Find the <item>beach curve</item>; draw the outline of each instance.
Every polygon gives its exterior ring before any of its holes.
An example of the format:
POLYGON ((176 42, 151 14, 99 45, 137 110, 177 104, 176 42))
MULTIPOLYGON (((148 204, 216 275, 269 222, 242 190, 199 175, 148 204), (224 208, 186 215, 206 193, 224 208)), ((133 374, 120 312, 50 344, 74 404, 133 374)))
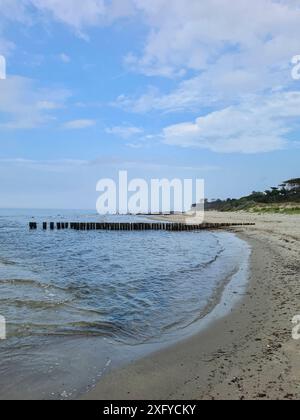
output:
POLYGON ((260 215, 245 213, 229 213, 207 212, 205 221, 212 222, 255 222, 256 226, 231 229, 252 246, 250 277, 246 294, 225 318, 217 320, 209 328, 177 344, 146 357, 106 376, 92 391, 85 395, 83 399, 101 400, 106 399, 155 399, 198 399, 294 399, 300 396, 298 381, 300 370, 300 342, 292 340, 292 318, 300 312, 300 305, 298 289, 299 257, 299 216, 281 215, 260 215))

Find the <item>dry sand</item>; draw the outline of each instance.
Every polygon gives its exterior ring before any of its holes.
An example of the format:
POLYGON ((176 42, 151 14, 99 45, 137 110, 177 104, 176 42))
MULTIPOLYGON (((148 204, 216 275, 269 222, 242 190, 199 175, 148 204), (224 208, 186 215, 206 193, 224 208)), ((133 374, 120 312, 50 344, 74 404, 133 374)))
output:
POLYGON ((300 342, 292 339, 292 318, 300 312, 300 263, 299 258, 300 216, 274 215, 254 215, 247 213, 228 213, 206 212, 206 222, 255 222, 256 226, 233 229, 240 237, 248 241, 252 247, 250 278, 247 293, 240 303, 234 307, 229 315, 217 321, 208 329, 188 339, 136 362, 103 378, 96 388, 83 398, 88 399, 220 399, 300 399, 300 342))

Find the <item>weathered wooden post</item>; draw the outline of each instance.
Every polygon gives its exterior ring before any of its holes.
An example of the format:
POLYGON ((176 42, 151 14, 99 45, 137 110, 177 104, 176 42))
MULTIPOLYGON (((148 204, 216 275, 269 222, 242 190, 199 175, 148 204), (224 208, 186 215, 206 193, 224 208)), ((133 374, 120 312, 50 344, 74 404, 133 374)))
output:
POLYGON ((30 230, 36 230, 37 228, 37 223, 35 222, 30 222, 29 225, 30 230))

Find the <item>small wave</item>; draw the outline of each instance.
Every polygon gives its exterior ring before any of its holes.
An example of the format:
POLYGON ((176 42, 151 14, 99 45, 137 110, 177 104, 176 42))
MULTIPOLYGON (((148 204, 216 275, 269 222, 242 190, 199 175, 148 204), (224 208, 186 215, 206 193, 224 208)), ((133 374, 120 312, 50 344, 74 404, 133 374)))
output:
POLYGON ((8 323, 7 328, 8 326, 9 337, 44 336, 98 336, 120 340, 121 338, 134 339, 135 335, 134 333, 130 333, 121 326, 113 323, 101 321, 79 321, 75 322, 71 322, 60 325, 61 324, 41 323, 8 323))
POLYGON ((11 285, 16 286, 32 286, 43 289, 50 289, 54 290, 55 289, 63 291, 67 291, 69 289, 60 286, 51 284, 43 283, 37 280, 31 279, 0 279, 0 285, 3 284, 11 285))
POLYGON ((190 273, 208 268, 209 267, 213 264, 221 257, 225 250, 225 248, 221 248, 216 254, 215 256, 208 261, 198 264, 184 268, 180 269, 177 271, 173 273, 170 273, 170 276, 178 274, 178 273, 183 274, 190 273))
POLYGON ((195 267, 195 269, 203 268, 206 268, 213 264, 214 263, 221 257, 225 250, 225 248, 221 248, 217 253, 212 259, 206 262, 199 264, 198 263, 195 267))
POLYGON ((63 306, 69 301, 57 301, 59 302, 51 301, 45 301, 31 300, 9 299, 0 299, 0 304, 2 304, 19 308, 23 308, 25 307, 29 309, 35 309, 44 310, 51 309, 63 306))
POLYGON ((13 266, 18 264, 14 261, 1 257, 0 260, 0 265, 5 266, 13 266))

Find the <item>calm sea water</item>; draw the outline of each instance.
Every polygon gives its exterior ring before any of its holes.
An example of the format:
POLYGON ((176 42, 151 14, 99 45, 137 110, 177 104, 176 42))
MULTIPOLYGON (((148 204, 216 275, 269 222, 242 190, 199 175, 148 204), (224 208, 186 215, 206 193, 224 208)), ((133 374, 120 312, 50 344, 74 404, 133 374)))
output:
POLYGON ((90 212, 0 210, 0 314, 7 319, 7 340, 0 342, 0 398, 73 398, 100 379, 102 375, 111 369, 162 346, 170 340, 178 339, 183 336, 188 327, 202 318, 215 306, 224 287, 250 253, 247 245, 231 233, 219 232, 114 232, 96 231, 86 232, 64 231, 44 232, 40 229, 33 232, 28 231, 28 222, 33 218, 37 221, 101 221, 105 219, 90 212))

